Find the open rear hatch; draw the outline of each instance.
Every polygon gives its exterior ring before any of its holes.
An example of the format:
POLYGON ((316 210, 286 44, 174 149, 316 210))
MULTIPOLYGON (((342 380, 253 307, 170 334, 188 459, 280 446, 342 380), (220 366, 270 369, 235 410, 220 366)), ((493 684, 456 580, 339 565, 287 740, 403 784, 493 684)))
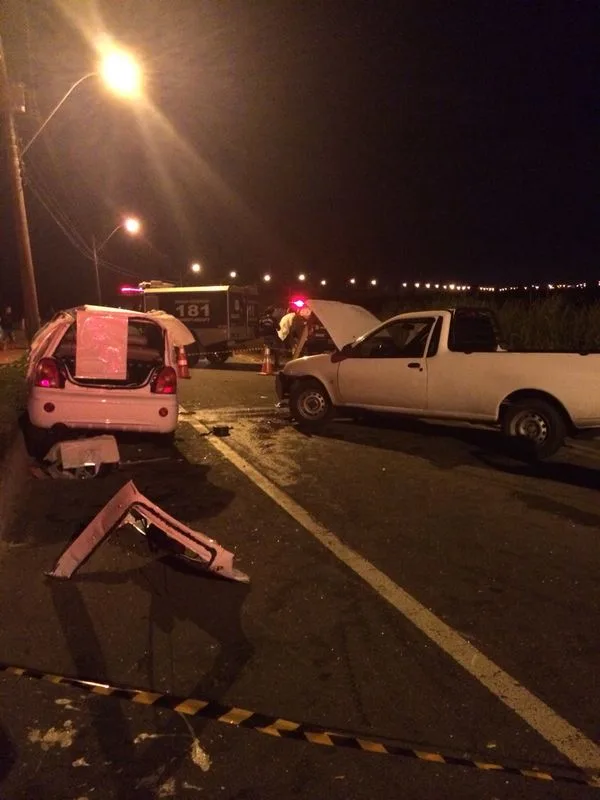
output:
POLYGON ((66 379, 79 385, 109 388, 138 388, 148 383, 165 365, 165 329, 159 324, 141 317, 128 317, 122 314, 110 315, 89 314, 84 311, 78 311, 76 321, 67 330, 54 351, 54 356, 64 370, 66 379))

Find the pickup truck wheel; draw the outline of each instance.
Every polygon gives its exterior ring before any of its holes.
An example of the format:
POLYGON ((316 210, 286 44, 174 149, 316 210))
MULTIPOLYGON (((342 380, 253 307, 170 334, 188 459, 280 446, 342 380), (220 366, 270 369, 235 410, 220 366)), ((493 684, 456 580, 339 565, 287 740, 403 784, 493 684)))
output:
POLYGON ((300 426, 306 429, 316 430, 322 427, 332 416, 333 408, 329 395, 321 383, 316 380, 299 380, 292 385, 290 392, 289 405, 292 416, 300 426))
POLYGON ((519 400, 507 406, 502 421, 502 428, 504 435, 511 438, 516 445, 516 454, 525 460, 534 461, 540 461, 551 457, 563 446, 567 431, 566 424, 560 410, 545 400, 533 398, 519 400))

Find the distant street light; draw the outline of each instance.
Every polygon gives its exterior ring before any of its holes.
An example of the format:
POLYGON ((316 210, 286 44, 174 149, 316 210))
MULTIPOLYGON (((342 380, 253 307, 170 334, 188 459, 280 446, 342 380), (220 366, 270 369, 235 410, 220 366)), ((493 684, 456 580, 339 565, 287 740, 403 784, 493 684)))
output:
POLYGON ((141 223, 137 218, 131 217, 127 217, 113 229, 109 235, 97 246, 95 237, 92 238, 92 247, 95 272, 97 299, 99 305, 101 305, 102 298, 101 295, 101 288, 99 272, 99 254, 108 242, 119 230, 124 229, 131 235, 135 235, 139 233, 141 229, 141 223))
POLYGON ((306 279, 306 275, 304 273, 300 273, 298 276, 298 280, 303 283, 306 279))
POLYGON ((237 273, 236 271, 232 271, 229 273, 229 277, 233 280, 235 280, 237 277, 237 273))
POLYGON ((323 278, 320 282, 321 287, 322 286, 326 286, 327 285, 327 281, 324 279, 323 278))
POLYGON ((194 274, 198 274, 201 272, 202 268, 200 263, 196 262, 192 263, 190 268, 191 270, 194 274))
POLYGON ((271 280, 271 275, 267 273, 263 277, 263 281, 266 282, 270 282, 271 280))
POLYGON ((351 278, 349 281, 349 282, 351 285, 355 285, 356 284, 356 280, 355 278, 351 278))
POLYGON ((377 286, 377 279, 372 279, 371 278, 370 285, 374 287, 377 286))

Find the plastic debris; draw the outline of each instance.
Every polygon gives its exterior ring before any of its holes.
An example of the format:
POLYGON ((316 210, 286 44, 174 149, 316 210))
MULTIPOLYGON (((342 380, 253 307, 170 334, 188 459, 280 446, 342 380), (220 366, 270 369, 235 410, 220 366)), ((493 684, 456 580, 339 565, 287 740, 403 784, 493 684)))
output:
POLYGON ((57 443, 49 450, 43 461, 51 464, 46 469, 46 473, 54 478, 84 478, 97 477, 103 464, 110 465, 118 464, 120 460, 120 455, 115 437, 111 435, 102 435, 88 438, 63 441, 57 443))
POLYGON ((52 570, 46 574, 50 577, 68 579, 107 537, 124 526, 130 525, 148 538, 149 544, 156 546, 166 539, 172 540, 170 550, 175 554, 193 562, 208 571, 232 580, 249 583, 249 576, 233 567, 233 554, 222 547, 213 539, 188 527, 161 509, 139 492, 133 481, 128 481, 98 513, 87 526, 61 554, 52 570))

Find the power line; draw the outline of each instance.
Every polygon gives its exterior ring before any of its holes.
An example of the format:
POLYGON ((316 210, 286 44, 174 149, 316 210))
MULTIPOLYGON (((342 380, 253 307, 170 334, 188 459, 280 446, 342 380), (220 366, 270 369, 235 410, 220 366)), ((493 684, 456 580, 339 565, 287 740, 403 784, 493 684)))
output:
MULTIPOLYGON (((28 175, 27 185, 38 201, 45 209, 59 228, 77 251, 81 253, 87 260, 92 261, 93 257, 92 250, 78 231, 68 216, 51 196, 46 192, 32 175, 28 175)), ((139 278, 139 274, 104 259, 100 259, 99 264, 105 269, 128 277, 139 278)))

